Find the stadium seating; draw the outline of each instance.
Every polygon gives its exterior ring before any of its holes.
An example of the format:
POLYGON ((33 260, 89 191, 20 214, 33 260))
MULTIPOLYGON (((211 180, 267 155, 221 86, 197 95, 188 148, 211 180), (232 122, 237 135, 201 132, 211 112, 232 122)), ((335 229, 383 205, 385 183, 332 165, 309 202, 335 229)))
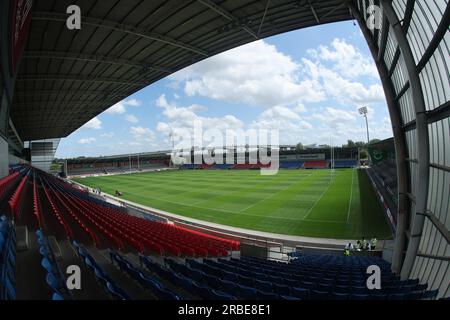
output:
POLYGON ((16 236, 14 228, 11 222, 7 219, 5 215, 1 215, 0 218, 0 300, 14 300, 16 296, 15 281, 15 275, 16 253, 15 249, 16 241, 16 236))
POLYGON ((266 168, 270 167, 270 164, 264 164, 259 163, 255 164, 236 164, 232 166, 232 169, 241 170, 248 170, 266 168))
MULTIPOLYGON (((107 239, 111 248, 121 250, 126 245, 141 253, 150 252, 162 255, 186 256, 190 257, 199 256, 227 256, 231 250, 239 250, 239 242, 216 237, 164 222, 147 220, 139 217, 128 215, 119 208, 97 199, 91 197, 86 193, 56 178, 33 168, 33 204, 34 214, 38 223, 42 224, 42 216, 38 204, 46 203, 49 208, 50 217, 60 226, 67 238, 74 239, 75 230, 79 230, 89 238, 94 246, 99 246, 99 235, 107 239), (36 191, 39 184, 41 192, 36 191)), ((12 176, 17 180, 20 173, 15 172, 12 176)), ((13 178, 5 178, 6 182, 11 181, 13 178)))
POLYGON ((197 169, 201 167, 201 165, 193 164, 183 164, 181 167, 181 169, 197 169))
POLYGON ((303 167, 304 163, 303 161, 281 161, 280 164, 280 168, 285 169, 298 169, 303 167))
POLYGON ((321 161, 306 161, 304 164, 304 168, 307 169, 324 169, 329 167, 329 163, 328 162, 324 160, 319 160, 321 161))
POLYGON ((71 298, 71 293, 66 287, 66 280, 64 274, 61 269, 56 259, 52 249, 48 241, 47 237, 44 236, 42 229, 37 229, 36 234, 39 245, 39 252, 42 256, 41 265, 46 273, 46 282, 52 291, 52 299, 62 300, 66 300, 71 298))
POLYGON ((337 168, 353 168, 357 166, 357 160, 335 160, 334 163, 334 167, 337 168))
POLYGON ((129 261, 116 252, 110 251, 111 262, 116 265, 120 270, 131 278, 148 291, 154 296, 158 299, 167 300, 180 300, 180 297, 166 288, 163 285, 143 271, 138 268, 129 261))
POLYGON ((230 169, 234 166, 231 164, 216 164, 214 167, 217 169, 230 169))
POLYGON ((301 259, 288 264, 271 261, 259 258, 224 259, 199 261, 188 259, 185 264, 169 259, 165 260, 165 267, 153 262, 147 257, 140 257, 144 265, 151 271, 163 278, 194 292, 204 299, 214 299, 218 296, 226 295, 234 299, 277 299, 349 300, 421 299, 429 296, 433 297, 434 292, 426 291, 427 286, 419 284, 417 280, 400 281, 397 276, 391 273, 389 263, 377 257, 348 257, 321 255, 304 255, 301 259), (382 276, 382 290, 370 291, 365 284, 367 265, 378 264, 383 271, 382 276))

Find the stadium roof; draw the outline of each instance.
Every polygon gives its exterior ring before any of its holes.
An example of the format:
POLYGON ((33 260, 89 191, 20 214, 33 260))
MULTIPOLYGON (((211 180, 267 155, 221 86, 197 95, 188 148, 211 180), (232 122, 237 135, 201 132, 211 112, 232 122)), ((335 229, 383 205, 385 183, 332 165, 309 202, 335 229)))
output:
POLYGON ((117 0, 113 1, 95 0, 76 1, 81 9, 81 30, 70 30, 66 27, 67 7, 73 4, 73 0, 36 0, 33 8, 31 29, 16 84, 13 106, 11 110, 11 118, 22 140, 26 141, 67 136, 92 118, 138 90, 176 71, 196 62, 232 48, 255 40, 297 29, 327 23, 348 20, 352 18, 345 0, 238 0, 166 0, 117 0))

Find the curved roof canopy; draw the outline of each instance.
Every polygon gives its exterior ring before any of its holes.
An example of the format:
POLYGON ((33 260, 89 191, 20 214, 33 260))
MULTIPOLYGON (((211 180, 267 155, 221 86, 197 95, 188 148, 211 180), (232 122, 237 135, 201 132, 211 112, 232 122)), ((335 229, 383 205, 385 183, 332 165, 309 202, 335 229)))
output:
POLYGON ((110 0, 82 0, 76 2, 81 10, 81 30, 70 30, 66 27, 67 7, 73 4, 73 0, 36 0, 34 4, 30 32, 17 80, 11 114, 12 121, 23 140, 65 137, 95 116, 136 91, 176 71, 196 62, 237 46, 262 38, 305 27, 352 19, 346 0, 201 0, 110 0))

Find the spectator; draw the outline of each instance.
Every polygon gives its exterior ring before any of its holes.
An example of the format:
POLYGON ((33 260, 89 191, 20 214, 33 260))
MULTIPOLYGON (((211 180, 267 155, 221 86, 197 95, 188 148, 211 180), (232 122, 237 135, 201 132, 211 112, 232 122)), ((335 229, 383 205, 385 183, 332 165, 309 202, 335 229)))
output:
POLYGON ((370 242, 370 250, 375 250, 378 239, 377 241, 376 237, 373 237, 370 242))
POLYGON ((345 246, 345 250, 346 249, 353 251, 354 249, 354 247, 352 243, 350 242, 345 246))
POLYGON ((356 249, 357 251, 361 251, 363 247, 362 244, 361 240, 358 240, 356 244, 356 249))

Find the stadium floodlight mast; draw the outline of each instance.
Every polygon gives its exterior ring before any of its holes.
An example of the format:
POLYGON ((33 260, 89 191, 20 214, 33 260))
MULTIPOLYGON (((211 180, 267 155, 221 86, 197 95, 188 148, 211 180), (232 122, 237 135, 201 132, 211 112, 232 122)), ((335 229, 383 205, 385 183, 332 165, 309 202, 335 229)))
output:
POLYGON ((370 141, 369 134, 368 119, 367 117, 368 111, 367 107, 363 106, 365 107, 362 107, 358 109, 359 113, 365 117, 366 122, 367 138, 367 143, 368 145, 370 141))

